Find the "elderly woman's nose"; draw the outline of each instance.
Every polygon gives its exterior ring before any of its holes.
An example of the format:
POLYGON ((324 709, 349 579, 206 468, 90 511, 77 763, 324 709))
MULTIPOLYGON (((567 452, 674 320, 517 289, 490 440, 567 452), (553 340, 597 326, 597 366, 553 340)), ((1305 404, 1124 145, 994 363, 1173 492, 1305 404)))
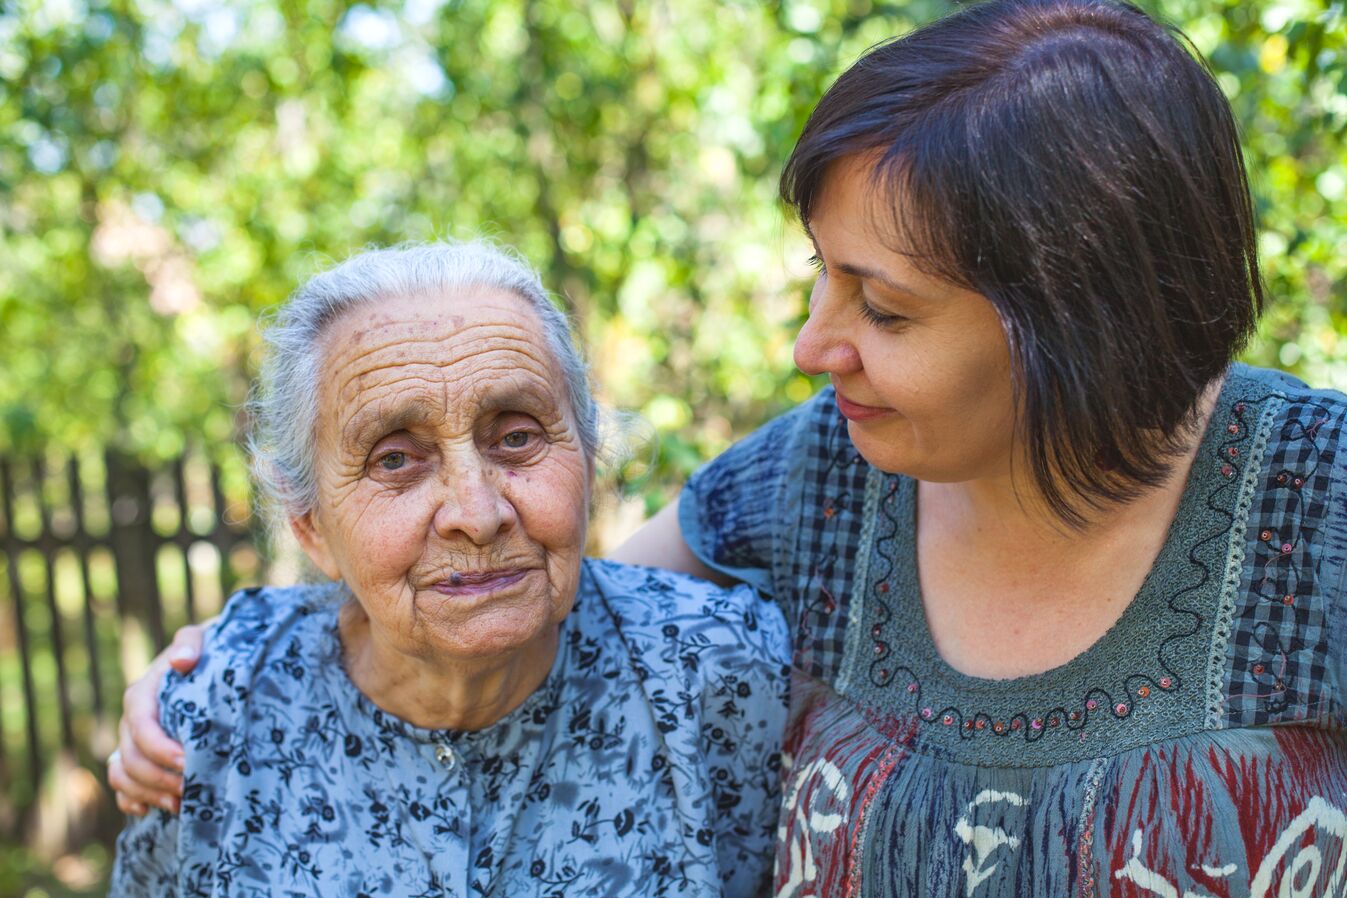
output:
POLYGON ((437 534, 445 538, 466 537, 478 545, 487 545, 517 520, 517 513, 512 503, 502 492, 488 472, 479 466, 465 466, 451 472, 434 516, 433 525, 437 534))

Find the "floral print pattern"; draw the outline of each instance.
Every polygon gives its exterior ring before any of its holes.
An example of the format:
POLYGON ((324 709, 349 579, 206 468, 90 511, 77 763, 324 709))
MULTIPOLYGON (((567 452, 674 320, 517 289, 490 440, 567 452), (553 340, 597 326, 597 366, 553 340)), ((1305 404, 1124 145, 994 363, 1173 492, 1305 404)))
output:
POLYGON ((688 576, 588 560, 576 606, 562 625, 559 653, 547 681, 519 707, 484 731, 464 732, 421 729, 381 711, 355 688, 342 667, 335 615, 346 594, 340 585, 245 591, 233 597, 209 635, 201 664, 188 676, 171 675, 160 697, 164 724, 186 749, 185 792, 178 817, 158 811, 129 823, 119 840, 112 892, 117 895, 246 896, 295 895, 420 896, 755 895, 768 888, 779 799, 780 747, 785 717, 789 639, 781 611, 745 587, 727 591, 688 576))

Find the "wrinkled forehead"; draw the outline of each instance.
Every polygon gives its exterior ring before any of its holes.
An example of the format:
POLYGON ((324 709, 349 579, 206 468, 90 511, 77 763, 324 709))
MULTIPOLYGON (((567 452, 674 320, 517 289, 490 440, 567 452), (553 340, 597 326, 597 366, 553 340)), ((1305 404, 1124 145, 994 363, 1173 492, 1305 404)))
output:
POLYGON ((335 425, 346 434, 352 423, 372 416, 405 426, 418 417, 429 424, 443 417, 462 424, 483 415, 525 402, 529 414, 559 417, 567 412, 563 378, 548 347, 541 320, 524 299, 506 290, 467 287, 451 292, 385 298, 348 311, 329 325, 320 343, 319 400, 320 428, 335 425))

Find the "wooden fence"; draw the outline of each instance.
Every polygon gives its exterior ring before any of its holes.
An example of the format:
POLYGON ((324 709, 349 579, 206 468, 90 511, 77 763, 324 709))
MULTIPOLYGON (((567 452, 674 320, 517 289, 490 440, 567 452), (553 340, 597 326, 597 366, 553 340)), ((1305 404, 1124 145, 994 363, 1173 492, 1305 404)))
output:
MULTIPOLYGON (((152 471, 112 452, 99 457, 46 456, 38 459, 0 459, 0 710, 0 838, 26 837, 37 824, 45 790, 59 792, 72 772, 105 791, 104 759, 113 746, 122 690, 180 624, 214 614, 234 588, 264 581, 267 571, 256 544, 244 476, 190 452, 172 463, 152 471)), ((109 822, 85 827, 84 837, 107 837, 109 822)), ((108 808, 105 792, 92 803, 108 808)))

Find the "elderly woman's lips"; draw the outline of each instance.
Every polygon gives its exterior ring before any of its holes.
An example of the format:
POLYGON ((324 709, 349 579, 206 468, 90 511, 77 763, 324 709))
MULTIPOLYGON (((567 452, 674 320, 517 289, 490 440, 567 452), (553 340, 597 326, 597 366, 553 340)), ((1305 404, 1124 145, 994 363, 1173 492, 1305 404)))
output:
POLYGON ((447 578, 439 581, 431 587, 436 591, 445 595, 479 595, 499 590, 519 582, 529 573, 525 568, 512 570, 454 573, 447 578))

